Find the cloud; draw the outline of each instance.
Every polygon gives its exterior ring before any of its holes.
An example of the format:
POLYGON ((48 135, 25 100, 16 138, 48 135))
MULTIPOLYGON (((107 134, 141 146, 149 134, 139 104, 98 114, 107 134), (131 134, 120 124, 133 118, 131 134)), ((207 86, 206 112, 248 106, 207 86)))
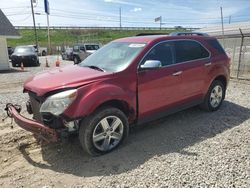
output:
POLYGON ((111 3, 119 4, 123 5, 134 6, 140 6, 140 4, 135 3, 123 0, 104 0, 104 2, 111 3))
POLYGON ((142 8, 138 7, 135 7, 135 8, 130 11, 133 12, 138 12, 142 11, 142 8))

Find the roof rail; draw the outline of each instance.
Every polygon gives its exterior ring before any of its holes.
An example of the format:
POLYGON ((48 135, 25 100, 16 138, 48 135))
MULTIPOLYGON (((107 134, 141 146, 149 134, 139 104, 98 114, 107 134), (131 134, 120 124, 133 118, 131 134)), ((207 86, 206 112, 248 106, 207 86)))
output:
POLYGON ((169 33, 140 33, 134 36, 142 36, 155 35, 167 35, 169 33))
POLYGON ((206 33, 194 32, 173 32, 168 35, 173 36, 180 36, 185 35, 183 36, 188 35, 205 36, 210 36, 206 33))

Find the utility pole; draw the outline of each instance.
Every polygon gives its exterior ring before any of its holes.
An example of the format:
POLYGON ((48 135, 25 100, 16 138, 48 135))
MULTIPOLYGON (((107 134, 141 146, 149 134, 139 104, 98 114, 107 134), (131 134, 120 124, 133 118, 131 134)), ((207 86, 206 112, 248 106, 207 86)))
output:
POLYGON ((30 0, 31 4, 32 15, 33 19, 33 23, 35 36, 35 41, 37 49, 38 51, 38 42, 37 33, 35 21, 34 11, 33 4, 32 0, 30 0))
POLYGON ((160 29, 161 31, 162 21, 162 16, 160 16, 160 29))
POLYGON ((224 27, 223 16, 223 12, 222 7, 220 7, 221 15, 221 23, 222 29, 223 43, 223 47, 224 45, 224 27))
POLYGON ((48 51, 50 55, 51 53, 51 47, 50 36, 50 32, 49 17, 50 11, 49 4, 48 0, 44 0, 44 4, 45 12, 47 15, 47 26, 48 40, 48 51))
POLYGON ((49 18, 49 14, 47 14, 47 26, 48 40, 48 48, 49 56, 51 53, 51 48, 50 35, 50 31, 49 18))
POLYGON ((121 6, 119 9, 119 14, 120 26, 120 30, 122 26, 121 19, 121 6))
POLYGON ((229 25, 231 22, 231 16, 229 16, 229 25))

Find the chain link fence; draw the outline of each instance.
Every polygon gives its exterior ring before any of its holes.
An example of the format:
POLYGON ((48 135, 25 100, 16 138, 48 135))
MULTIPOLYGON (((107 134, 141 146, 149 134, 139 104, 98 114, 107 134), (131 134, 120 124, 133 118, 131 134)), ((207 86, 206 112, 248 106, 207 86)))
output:
POLYGON ((243 79, 250 79, 250 37, 247 37, 243 35, 231 35, 229 36, 225 35, 224 37, 220 36, 221 37, 217 37, 222 45, 223 45, 226 52, 231 59, 231 63, 230 70, 231 71, 230 76, 234 78, 243 79))
POLYGON ((212 36, 216 37, 224 48, 229 57, 231 58, 230 75, 233 78, 242 79, 246 79, 250 80, 250 29, 249 25, 243 24, 240 27, 240 23, 238 28, 236 27, 230 29, 230 24, 224 31, 224 35, 221 33, 223 33, 220 27, 220 26, 215 27, 211 29, 212 28, 203 29, 199 31, 204 32, 205 32, 212 36))

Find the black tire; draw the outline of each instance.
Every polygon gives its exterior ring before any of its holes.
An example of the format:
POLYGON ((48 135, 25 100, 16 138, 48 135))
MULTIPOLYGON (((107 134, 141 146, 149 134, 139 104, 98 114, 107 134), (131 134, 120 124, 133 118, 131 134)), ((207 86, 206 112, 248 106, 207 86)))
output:
POLYGON ((215 111, 219 109, 222 104, 223 100, 224 100, 226 91, 226 86, 219 80, 214 80, 210 86, 208 91, 205 97, 203 103, 199 106, 204 110, 208 111, 212 112, 210 111, 215 111), (211 94, 212 96, 213 90, 217 87, 221 88, 222 93, 222 97, 220 101, 216 103, 216 105, 214 106, 212 105, 211 94))
POLYGON ((79 58, 76 56, 75 55, 73 59, 74 63, 74 64, 78 64, 79 62, 79 58))
POLYGON ((120 110, 116 108, 112 107, 105 107, 99 109, 91 115, 83 119, 80 126, 79 135, 79 139, 82 147, 85 152, 92 156, 96 156, 104 154, 109 152, 113 150, 119 146, 124 140, 128 135, 129 131, 129 125, 128 120, 124 113, 120 110), (115 147, 112 148, 105 151, 98 149, 95 145, 93 140, 94 140, 93 136, 94 132, 100 123, 100 121, 104 119, 104 118, 111 117, 112 116, 118 117, 121 122, 122 122, 123 128, 123 132, 121 138, 115 147))
POLYGON ((40 63, 38 59, 34 65, 37 67, 40 66, 40 63))
POLYGON ((42 56, 46 56, 47 55, 46 51, 42 51, 42 56))

